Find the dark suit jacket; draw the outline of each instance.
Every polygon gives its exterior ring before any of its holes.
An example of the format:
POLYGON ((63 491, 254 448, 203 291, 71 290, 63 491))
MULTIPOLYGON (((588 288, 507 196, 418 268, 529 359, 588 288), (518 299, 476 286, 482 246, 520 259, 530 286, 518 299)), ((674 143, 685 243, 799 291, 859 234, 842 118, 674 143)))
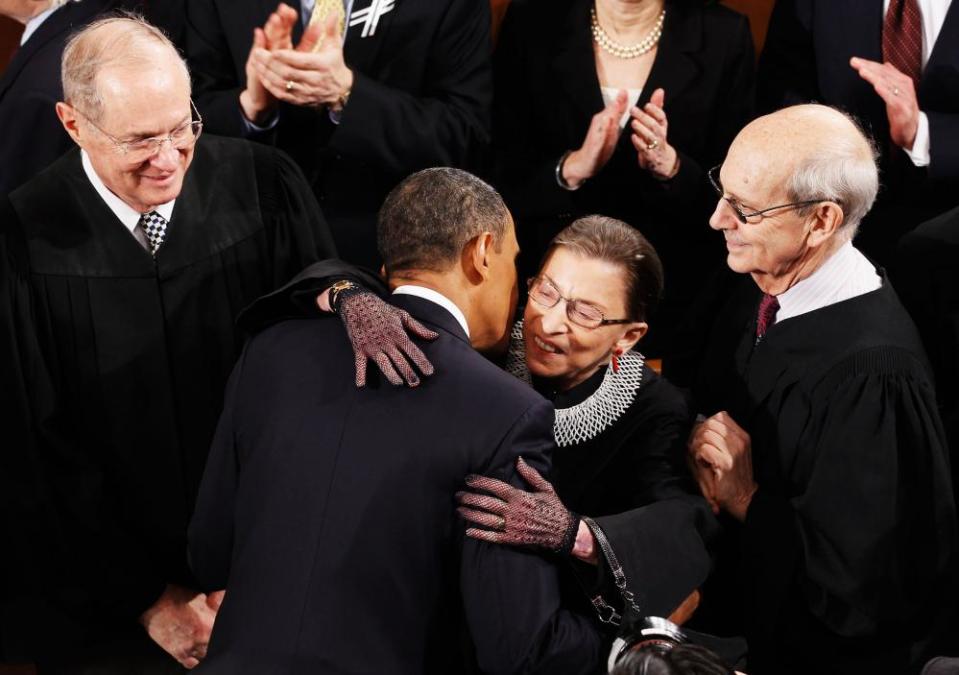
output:
MULTIPOLYGON (((382 16, 374 34, 363 38, 363 24, 348 28, 344 49, 346 63, 355 73, 355 82, 339 125, 332 124, 326 111, 282 105, 275 133, 264 136, 294 156, 312 184, 334 232, 341 258, 379 268, 375 239, 375 216, 387 192, 410 172, 434 166, 474 167, 489 138, 489 108, 492 95, 490 68, 490 13, 488 0, 402 0, 382 16)), ((209 130, 226 135, 249 135, 237 100, 245 84, 245 65, 252 42, 253 28, 262 26, 277 4, 276 0, 190 0, 187 9, 187 51, 195 82, 196 102, 209 130)), ((372 0, 355 0, 352 10, 354 16, 372 0)), ((300 10, 298 0, 287 3, 300 10)))
POLYGON ((321 319, 282 322, 253 338, 233 374, 190 531, 191 563, 205 588, 228 586, 202 673, 463 673, 457 631, 465 618, 481 670, 492 673, 536 672, 559 673, 590 672, 600 660, 599 637, 589 620, 560 610, 556 573, 550 562, 530 552, 464 539, 464 527, 454 511, 454 495, 469 472, 491 475, 519 484, 513 466, 519 454, 545 470, 552 445, 552 410, 548 402, 475 352, 461 327, 445 309, 420 298, 394 295, 392 301, 440 333, 439 339, 422 347, 436 368, 436 373, 412 393, 380 382, 359 390, 354 386, 352 350, 339 322, 321 319))
POLYGON ((609 163, 577 192, 565 191, 556 184, 555 167, 563 152, 581 147, 592 117, 604 108, 596 67, 590 27, 591 0, 514 0, 507 11, 494 60, 494 146, 497 164, 494 180, 516 217, 525 271, 533 274, 549 240, 574 218, 595 213, 618 218, 639 229, 657 249, 665 267, 667 300, 677 311, 656 321, 643 349, 662 357, 660 346, 673 341, 659 331, 679 322, 682 310, 704 285, 705 269, 724 266, 725 252, 721 239, 706 224, 716 200, 704 173, 722 160, 733 137, 752 116, 754 51, 746 18, 719 5, 704 7, 683 0, 667 2, 663 32, 651 71, 637 105, 643 106, 656 88, 664 87, 669 141, 680 153, 681 169, 670 181, 658 181, 639 166, 627 127, 609 163))
POLYGON ((50 15, 16 53, 0 79, 0 197, 5 196, 45 168, 74 145, 57 118, 54 105, 63 98, 60 74, 60 60, 65 43, 72 32, 88 23, 99 13, 117 4, 116 0, 84 0, 78 3, 70 2, 50 15))
POLYGON ((850 57, 857 56, 882 62, 882 0, 777 0, 759 67, 759 107, 770 111, 786 105, 815 101, 835 106, 853 114, 874 137, 882 154, 882 186, 878 203, 863 224, 857 245, 884 264, 892 267, 894 281, 898 281, 891 254, 893 244, 904 232, 955 205, 955 191, 959 183, 959 51, 954 47, 959 39, 959 5, 952 3, 920 81, 917 93, 920 108, 929 117, 931 160, 928 167, 916 168, 901 149, 891 147, 885 105, 874 89, 849 66, 850 57))
MULTIPOLYGON (((921 335, 934 370, 940 407, 952 447, 954 476, 959 479, 959 464, 955 461, 959 446, 959 207, 919 226, 901 240, 898 251, 902 275, 897 287, 903 302, 915 321, 921 335)), ((954 487, 959 488, 959 481, 954 480, 954 487)))

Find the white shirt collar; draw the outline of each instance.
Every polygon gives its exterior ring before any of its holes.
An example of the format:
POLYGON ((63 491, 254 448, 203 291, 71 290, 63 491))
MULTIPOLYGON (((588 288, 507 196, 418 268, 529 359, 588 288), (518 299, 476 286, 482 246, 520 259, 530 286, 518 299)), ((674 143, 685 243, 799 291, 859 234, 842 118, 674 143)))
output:
MULTIPOLYGON (((132 233, 139 222, 141 214, 124 202, 107 188, 94 169, 85 150, 81 150, 82 165, 84 171, 94 188, 110 209, 127 229, 132 233)), ((169 222, 174 208, 175 199, 157 206, 152 209, 158 213, 169 222)))
POLYGON ((470 338, 470 333, 466 318, 461 309, 445 296, 435 290, 420 286, 410 285, 402 285, 393 290, 393 295, 410 295, 422 298, 432 302, 444 308, 453 316, 463 329, 467 337, 470 338))
POLYGON ((48 9, 28 20, 26 24, 20 40, 20 46, 23 46, 32 35, 50 15, 63 5, 52 4, 48 9))
POLYGON ((816 270, 808 277, 800 281, 783 293, 777 296, 780 306, 776 316, 776 322, 804 314, 881 288, 882 282, 873 264, 849 242, 846 242, 816 270))

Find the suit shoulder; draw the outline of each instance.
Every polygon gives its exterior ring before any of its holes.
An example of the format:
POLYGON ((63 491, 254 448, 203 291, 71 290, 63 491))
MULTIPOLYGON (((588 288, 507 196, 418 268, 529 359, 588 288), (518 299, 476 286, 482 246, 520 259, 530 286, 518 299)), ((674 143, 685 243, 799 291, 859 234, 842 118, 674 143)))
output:
POLYGON ((714 29, 719 30, 723 29, 730 30, 738 29, 749 26, 749 21, 748 17, 740 12, 725 6, 718 4, 711 4, 701 7, 701 11, 706 28, 710 30, 714 29))
MULTIPOLYGON (((468 379, 469 385, 475 388, 478 396, 495 395, 498 404, 504 404, 513 409, 519 414, 533 406, 541 406, 552 407, 550 403, 526 383, 511 375, 464 343, 458 340, 450 340, 453 351, 448 356, 457 363, 457 375, 468 379)), ((426 356, 431 357, 429 351, 426 356)))

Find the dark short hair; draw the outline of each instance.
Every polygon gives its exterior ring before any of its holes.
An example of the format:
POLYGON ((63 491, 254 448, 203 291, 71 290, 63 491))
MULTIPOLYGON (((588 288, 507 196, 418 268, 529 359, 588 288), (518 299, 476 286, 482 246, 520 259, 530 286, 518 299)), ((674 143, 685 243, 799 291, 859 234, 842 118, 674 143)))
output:
POLYGON ((378 248, 388 274, 398 270, 420 270, 445 271, 458 260, 467 242, 485 232, 493 233, 496 251, 500 249, 508 228, 509 213, 500 195, 488 184, 467 172, 452 168, 431 168, 412 174, 390 192, 378 214, 378 248))
POLYGON ((628 317, 637 321, 644 321, 655 309, 663 293, 664 277, 661 261, 655 249, 639 231, 622 221, 599 215, 591 215, 576 220, 556 235, 550 243, 543 261, 545 262, 557 247, 563 246, 585 257, 602 260, 618 266, 623 270, 627 295, 626 300, 628 317))
POLYGON ((694 644, 681 644, 669 650, 653 650, 641 649, 629 652, 618 661, 615 668, 611 671, 611 675, 732 675, 733 671, 719 656, 707 648, 694 644))

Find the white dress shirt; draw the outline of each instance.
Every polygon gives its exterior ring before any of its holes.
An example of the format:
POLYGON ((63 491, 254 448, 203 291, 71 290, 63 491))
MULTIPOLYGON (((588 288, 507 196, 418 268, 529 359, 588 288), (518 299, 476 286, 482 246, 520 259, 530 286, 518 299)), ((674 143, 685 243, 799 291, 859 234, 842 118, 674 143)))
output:
POLYGON ((20 39, 20 46, 23 46, 32 35, 52 13, 63 6, 54 1, 48 9, 35 16, 27 21, 20 39))
POLYGON ((432 302, 442 307, 448 311, 460 325, 469 339, 470 333, 466 318, 460 308, 445 296, 435 290, 420 286, 410 285, 402 285, 393 290, 393 295, 410 295, 422 298, 432 302))
POLYGON ((879 289, 882 285, 882 281, 873 264, 848 241, 821 265, 815 272, 778 296, 779 306, 776 316, 776 323, 844 301, 879 289))
MULTIPOLYGON (((88 179, 98 194, 118 219, 130 232, 140 244, 149 251, 149 244, 142 230, 137 228, 142 214, 128 205, 107 188, 94 169, 85 150, 81 150, 82 166, 88 179)), ((175 200, 151 208, 169 222, 174 208, 175 200)))
MULTIPOLYGON (((921 14, 922 34, 922 52, 921 59, 922 67, 925 68, 936 42, 952 0, 916 0, 921 14)), ((930 147, 929 124, 927 115, 920 111, 916 136, 912 150, 903 149, 915 166, 927 166, 930 162, 930 147)), ((890 0, 883 0, 883 16, 888 10, 890 0)))

